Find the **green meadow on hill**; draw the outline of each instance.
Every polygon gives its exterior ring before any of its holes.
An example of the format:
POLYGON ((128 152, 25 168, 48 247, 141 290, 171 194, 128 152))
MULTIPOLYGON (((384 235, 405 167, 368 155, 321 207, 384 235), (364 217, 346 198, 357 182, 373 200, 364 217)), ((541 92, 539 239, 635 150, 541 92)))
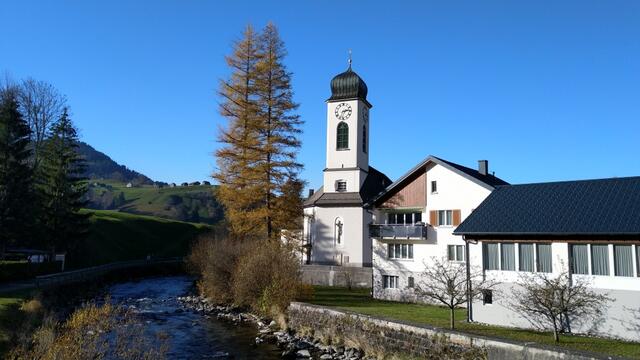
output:
POLYGON ((129 213, 154 216, 169 219, 198 223, 217 224, 223 217, 223 210, 215 196, 215 186, 207 185, 183 186, 170 187, 170 186, 159 187, 152 185, 140 185, 127 187, 127 184, 113 180, 90 180, 87 194, 88 208, 102 210, 115 210, 129 213))

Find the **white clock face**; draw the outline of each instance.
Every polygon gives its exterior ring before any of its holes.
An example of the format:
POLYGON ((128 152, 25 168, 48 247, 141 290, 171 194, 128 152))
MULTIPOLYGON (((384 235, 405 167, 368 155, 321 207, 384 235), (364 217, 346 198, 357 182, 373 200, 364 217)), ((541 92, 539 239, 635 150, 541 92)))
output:
POLYGON ((350 105, 346 103, 340 103, 335 109, 335 115, 338 119, 342 120, 346 120, 350 117, 352 113, 352 109, 350 105))

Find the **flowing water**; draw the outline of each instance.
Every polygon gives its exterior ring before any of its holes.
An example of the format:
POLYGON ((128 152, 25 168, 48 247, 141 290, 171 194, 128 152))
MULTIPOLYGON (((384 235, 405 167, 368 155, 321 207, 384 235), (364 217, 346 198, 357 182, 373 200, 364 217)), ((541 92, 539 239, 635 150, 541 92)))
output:
POLYGON ((186 276, 176 276, 172 277, 148 278, 133 282, 122 283, 111 286, 109 290, 112 301, 128 307, 138 314, 137 318, 146 328, 145 334, 149 336, 161 332, 167 335, 168 346, 167 359, 210 359, 214 358, 251 359, 280 359, 280 352, 275 345, 266 343, 255 345, 257 330, 255 326, 245 324, 235 325, 213 318, 207 318, 202 314, 193 312, 182 307, 177 297, 187 295, 192 287, 193 279, 186 276))

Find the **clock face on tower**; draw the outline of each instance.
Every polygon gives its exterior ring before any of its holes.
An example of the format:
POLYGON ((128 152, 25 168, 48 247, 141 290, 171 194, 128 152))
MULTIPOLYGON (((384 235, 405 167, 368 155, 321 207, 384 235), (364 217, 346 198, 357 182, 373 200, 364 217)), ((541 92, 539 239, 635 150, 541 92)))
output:
POLYGON ((338 119, 343 120, 345 120, 349 118, 352 113, 352 109, 350 105, 346 103, 340 103, 335 109, 335 115, 338 119))

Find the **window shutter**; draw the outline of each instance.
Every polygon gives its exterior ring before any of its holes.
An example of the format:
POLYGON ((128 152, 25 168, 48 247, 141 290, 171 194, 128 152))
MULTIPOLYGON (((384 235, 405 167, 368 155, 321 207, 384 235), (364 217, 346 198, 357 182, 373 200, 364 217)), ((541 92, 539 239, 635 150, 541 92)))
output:
POLYGON ((460 225, 461 221, 461 210, 457 209, 459 210, 453 210, 453 226, 457 226, 460 225))
POLYGON ((433 210, 431 210, 430 213, 430 223, 432 226, 436 226, 437 224, 437 211, 433 210))

